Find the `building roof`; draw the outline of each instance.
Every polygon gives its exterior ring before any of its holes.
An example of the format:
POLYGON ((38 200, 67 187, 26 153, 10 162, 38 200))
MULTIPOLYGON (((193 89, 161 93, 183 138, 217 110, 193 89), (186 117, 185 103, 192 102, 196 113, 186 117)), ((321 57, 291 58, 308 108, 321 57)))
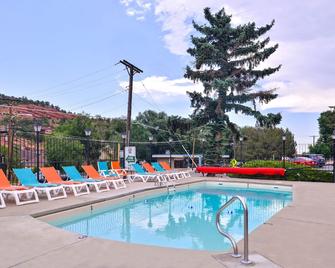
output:
MULTIPOLYGON (((178 158, 182 159, 190 157, 186 154, 171 154, 171 158, 178 158)), ((154 154, 153 153, 152 158, 170 158, 170 154, 154 154)), ((199 158, 203 156, 200 154, 196 154, 195 153, 194 158, 199 158)), ((190 155, 192 159, 193 156, 194 155, 190 155)))

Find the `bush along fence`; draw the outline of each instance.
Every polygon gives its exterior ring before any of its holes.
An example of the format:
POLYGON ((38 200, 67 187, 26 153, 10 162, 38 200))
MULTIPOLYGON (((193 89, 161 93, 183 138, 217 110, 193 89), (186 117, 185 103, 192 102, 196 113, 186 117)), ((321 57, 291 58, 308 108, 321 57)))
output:
MULTIPOLYGON (((281 177, 269 178, 267 179, 275 179, 293 181, 305 181, 326 182, 334 182, 333 171, 333 165, 327 165, 321 168, 313 167, 287 162, 286 161, 285 166, 286 170, 285 177, 281 177)), ((259 160, 253 161, 248 161, 243 164, 243 167, 268 167, 279 168, 283 167, 283 161, 259 160)), ((259 176, 255 177, 251 176, 242 176, 245 178, 257 178, 266 179, 266 177, 259 176)))

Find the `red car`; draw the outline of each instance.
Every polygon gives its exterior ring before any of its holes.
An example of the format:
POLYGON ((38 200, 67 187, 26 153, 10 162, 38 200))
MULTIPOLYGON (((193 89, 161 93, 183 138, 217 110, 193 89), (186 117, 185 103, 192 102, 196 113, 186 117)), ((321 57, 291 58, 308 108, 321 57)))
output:
POLYGON ((312 159, 307 157, 297 157, 293 159, 292 162, 296 164, 304 165, 314 167, 318 165, 318 163, 312 159))

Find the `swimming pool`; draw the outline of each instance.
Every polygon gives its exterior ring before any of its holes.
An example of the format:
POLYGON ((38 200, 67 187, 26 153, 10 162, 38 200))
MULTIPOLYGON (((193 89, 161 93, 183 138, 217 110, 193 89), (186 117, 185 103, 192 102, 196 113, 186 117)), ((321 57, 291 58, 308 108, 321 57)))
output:
MULTIPOLYGON (((292 194, 288 187, 279 189, 273 186, 262 187, 255 185, 207 182, 188 186, 171 193, 166 192, 138 198, 131 198, 127 201, 103 207, 93 207, 87 211, 73 214, 54 219, 48 222, 53 225, 66 230, 87 236, 141 244, 178 248, 201 250, 228 250, 231 246, 230 242, 218 233, 215 226, 215 216, 219 208, 234 195, 239 195, 245 197, 249 211, 249 232, 262 224, 292 201, 292 194)), ((240 203, 235 202, 222 214, 221 221, 223 228, 229 232, 237 241, 243 238, 243 210, 240 203)))

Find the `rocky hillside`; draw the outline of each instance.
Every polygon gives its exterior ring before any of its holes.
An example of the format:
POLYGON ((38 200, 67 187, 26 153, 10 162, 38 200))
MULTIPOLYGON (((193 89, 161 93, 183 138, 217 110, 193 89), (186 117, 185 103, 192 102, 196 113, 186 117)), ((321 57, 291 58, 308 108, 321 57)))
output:
POLYGON ((57 106, 53 105, 48 102, 44 101, 35 100, 31 100, 25 97, 20 97, 8 96, 0 93, 0 113, 1 117, 2 117, 11 113, 14 115, 18 115, 18 117, 35 119, 39 118, 52 119, 70 119, 76 117, 76 115, 65 111, 61 109, 57 106))

